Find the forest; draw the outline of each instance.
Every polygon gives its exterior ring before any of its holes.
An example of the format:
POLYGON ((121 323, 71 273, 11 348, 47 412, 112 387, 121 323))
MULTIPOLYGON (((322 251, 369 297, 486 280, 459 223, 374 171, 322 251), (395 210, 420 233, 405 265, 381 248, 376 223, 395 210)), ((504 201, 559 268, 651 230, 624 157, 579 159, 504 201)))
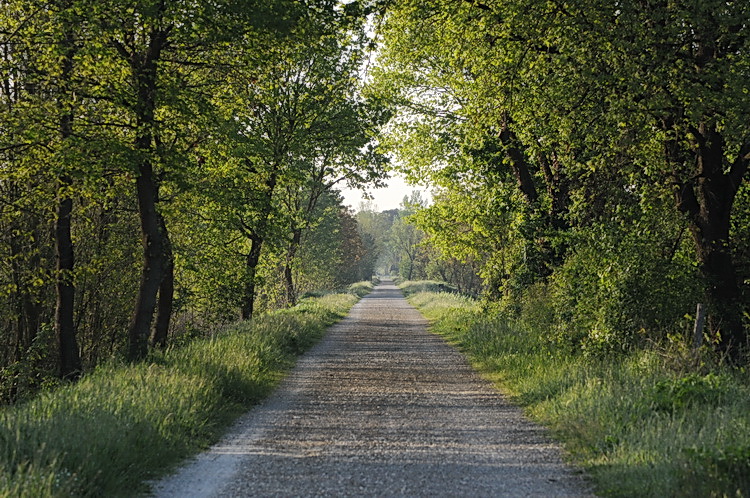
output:
POLYGON ((715 362, 744 367, 750 318, 750 119, 750 5, 743 1, 437 0, 432 1, 234 0, 199 2, 183 0, 6 0, 0 9, 0 399, 6 404, 82 375, 114 357, 136 362, 171 343, 210 332, 222 324, 293 305, 306 293, 341 288, 379 273, 444 281, 457 291, 481 298, 484 308, 545 330, 546 341, 569 354, 602 358, 664 343, 691 343, 698 303, 707 309, 707 320, 696 336, 715 362), (378 188, 391 170, 433 187, 431 204, 413 193, 398 210, 379 212, 365 202, 354 211, 342 203, 341 188, 378 188))
POLYGON ((0 7, 0 328, 0 397, 5 403, 26 397, 60 379, 73 380, 111 358, 142 360, 150 350, 164 348, 173 338, 205 333, 228 321, 250 318, 256 312, 294 305, 300 295, 315 289, 335 289, 370 276, 373 270, 366 267, 365 246, 352 212, 344 206, 338 188, 376 185, 384 175, 385 156, 376 150, 375 132, 388 116, 385 107, 362 98, 357 76, 368 48, 363 7, 326 2, 53 1, 24 1, 4 1, 0 7))

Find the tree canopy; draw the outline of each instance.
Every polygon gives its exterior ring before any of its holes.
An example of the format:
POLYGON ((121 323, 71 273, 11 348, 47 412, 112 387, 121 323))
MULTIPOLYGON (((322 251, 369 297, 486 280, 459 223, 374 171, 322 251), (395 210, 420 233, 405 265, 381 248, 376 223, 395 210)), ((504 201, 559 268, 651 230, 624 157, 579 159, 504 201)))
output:
POLYGON ((736 229, 747 208, 736 199, 746 188, 750 146, 748 74, 748 6, 743 2, 658 2, 414 1, 390 5, 383 19, 378 73, 368 91, 389 102, 395 114, 382 139, 412 178, 428 178, 440 189, 435 205, 420 215, 418 223, 439 248, 480 267, 488 295, 516 303, 534 286, 557 286, 569 309, 557 308, 561 316, 580 318, 581 335, 594 334, 604 348, 633 344, 629 337, 642 327, 660 334, 694 308, 697 299, 710 305, 710 336, 720 350, 737 360, 747 341, 747 277, 744 257, 747 240, 736 229), (616 289, 623 295, 607 304, 584 298, 581 292, 600 297, 616 289), (585 283, 592 276, 591 287, 574 290, 585 283), (684 287, 670 289, 679 280, 684 287))
POLYGON ((0 5, 0 321, 2 333, 0 396, 7 401, 21 398, 56 377, 72 380, 109 357, 138 361, 175 338, 268 309, 293 305, 306 293, 383 273, 444 280, 463 292, 483 296, 487 306, 549 331, 551 343, 594 356, 625 351, 684 332, 697 303, 708 305, 706 337, 713 349, 737 365, 745 361, 750 303, 750 121, 750 6, 744 1, 690 1, 406 0, 399 2, 314 0, 122 1, 58 0, 52 2, 9 0, 0 5), (380 186, 389 168, 435 188, 430 205, 414 194, 399 209, 378 213, 366 205, 355 213, 343 205, 340 187, 380 186))

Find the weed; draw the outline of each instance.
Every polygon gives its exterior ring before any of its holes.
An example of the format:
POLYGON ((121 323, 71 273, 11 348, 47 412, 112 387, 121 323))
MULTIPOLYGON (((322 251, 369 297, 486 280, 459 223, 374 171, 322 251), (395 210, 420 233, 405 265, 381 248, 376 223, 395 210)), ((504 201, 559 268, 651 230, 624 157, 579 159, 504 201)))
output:
POLYGON ((696 373, 674 379, 667 379, 657 382, 650 393, 652 407, 657 410, 661 410, 673 412, 684 409, 692 404, 706 404, 714 406, 718 405, 730 390, 731 379, 726 375, 718 375, 711 372, 703 376, 696 373))

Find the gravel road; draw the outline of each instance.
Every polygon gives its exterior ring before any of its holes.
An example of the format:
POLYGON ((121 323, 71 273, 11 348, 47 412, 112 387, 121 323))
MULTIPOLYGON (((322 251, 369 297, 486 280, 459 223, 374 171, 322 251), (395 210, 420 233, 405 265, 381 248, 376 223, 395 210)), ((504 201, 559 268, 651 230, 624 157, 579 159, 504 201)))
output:
POLYGON ((245 415, 219 444, 197 457, 172 476, 154 484, 156 497, 272 496, 593 496, 581 475, 562 462, 560 449, 547 438, 543 429, 529 421, 485 380, 479 377, 456 350, 428 332, 421 314, 409 305, 395 286, 386 281, 355 305, 350 314, 331 329, 326 338, 303 357, 271 398, 245 415))

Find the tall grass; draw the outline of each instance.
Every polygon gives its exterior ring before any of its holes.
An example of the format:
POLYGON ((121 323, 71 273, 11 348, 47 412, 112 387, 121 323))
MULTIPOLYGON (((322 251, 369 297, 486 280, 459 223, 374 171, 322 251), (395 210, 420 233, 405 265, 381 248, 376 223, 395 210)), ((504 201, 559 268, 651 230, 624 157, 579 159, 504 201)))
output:
POLYGON ((432 329, 465 351, 473 363, 524 406, 530 416, 550 428, 565 444, 573 461, 588 470, 599 494, 606 496, 750 496, 750 384, 746 374, 727 370, 683 365, 656 349, 598 360, 558 351, 543 333, 485 313, 477 302, 451 293, 414 293, 409 300, 432 322, 432 329))
POLYGON ((367 294, 371 292, 376 284, 379 283, 379 280, 375 279, 371 281, 365 281, 359 282, 352 284, 348 287, 348 292, 358 296, 358 297, 362 297, 367 294))
POLYGON ((345 315, 358 298, 352 293, 327 295, 303 300, 296 308, 271 313, 237 324, 210 338, 195 340, 188 344, 153 356, 147 362, 131 365, 112 363, 100 368, 77 383, 42 395, 28 402, 0 410, 0 496, 37 497, 60 496, 131 496, 137 491, 146 491, 144 481, 164 473, 182 459, 214 442, 230 421, 269 393, 293 363, 295 357, 319 340, 328 326, 345 315))

